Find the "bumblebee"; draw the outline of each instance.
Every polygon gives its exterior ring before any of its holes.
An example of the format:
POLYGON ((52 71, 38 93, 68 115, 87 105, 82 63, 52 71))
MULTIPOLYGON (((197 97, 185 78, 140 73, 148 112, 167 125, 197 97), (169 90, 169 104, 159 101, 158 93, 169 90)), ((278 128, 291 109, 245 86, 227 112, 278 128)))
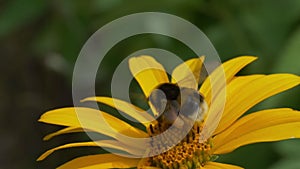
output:
POLYGON ((194 89, 183 87, 179 87, 178 85, 170 83, 165 83, 160 85, 155 89, 152 92, 149 97, 150 106, 156 111, 158 124, 166 124, 169 126, 174 125, 178 128, 181 128, 185 123, 188 120, 193 122, 198 121, 202 121, 204 117, 207 110, 207 105, 203 97, 199 92, 194 89))

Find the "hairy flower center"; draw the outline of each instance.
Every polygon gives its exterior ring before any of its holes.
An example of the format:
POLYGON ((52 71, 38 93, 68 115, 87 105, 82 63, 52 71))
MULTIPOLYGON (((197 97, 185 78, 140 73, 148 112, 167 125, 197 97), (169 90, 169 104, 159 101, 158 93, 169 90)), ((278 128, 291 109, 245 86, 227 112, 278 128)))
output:
MULTIPOLYGON (((165 137, 164 141, 160 143, 152 144, 153 151, 163 151, 164 153, 148 158, 148 166, 152 166, 161 168, 166 169, 185 169, 183 168, 190 169, 199 168, 209 161, 212 161, 214 157, 211 153, 212 143, 210 139, 202 143, 199 142, 200 136, 200 132, 202 129, 202 122, 196 122, 191 129, 184 139, 179 142, 178 144, 174 144, 169 150, 167 150, 169 145, 164 144, 163 142, 167 142, 172 143, 172 136, 165 137)), ((166 126, 163 122, 162 124, 150 125, 148 131, 150 136, 154 136, 159 134, 165 130, 166 126)), ((179 128, 177 132, 181 132, 179 128)), ((174 133, 176 134, 176 130, 174 133)))

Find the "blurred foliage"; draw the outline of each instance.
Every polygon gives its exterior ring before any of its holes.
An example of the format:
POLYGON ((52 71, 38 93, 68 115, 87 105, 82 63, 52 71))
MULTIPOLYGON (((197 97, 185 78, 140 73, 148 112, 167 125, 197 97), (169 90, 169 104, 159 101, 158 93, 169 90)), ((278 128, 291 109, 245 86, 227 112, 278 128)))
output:
MULTIPOLYGON (((149 11, 165 12, 179 16, 191 22, 201 29, 211 40, 223 61, 239 55, 258 55, 260 59, 245 69, 241 74, 287 72, 300 74, 300 1, 294 0, 277 1, 267 0, 230 0, 226 1, 216 0, 194 0, 182 1, 178 0, 148 1, 97 0, 83 1, 76 0, 52 1, 26 0, 12 0, 10 1, 0 1, 0 19, 1 67, 0 92, 2 96, 0 102, 1 113, 0 118, 1 130, 0 169, 35 168, 51 169, 79 154, 96 153, 103 150, 87 148, 79 148, 75 150, 63 150, 56 153, 42 162, 35 162, 36 158, 45 150, 60 144, 85 138, 77 135, 60 136, 44 144, 41 139, 47 133, 54 131, 57 127, 37 123, 37 120, 42 113, 50 109, 72 105, 71 84, 73 66, 82 46, 89 37, 103 25, 115 19, 133 13, 149 11)), ((242 165, 248 169, 277 169, 281 168, 290 169, 299 169, 300 165, 298 158, 300 154, 299 148, 300 143, 297 139, 278 143, 264 144, 255 144, 241 148, 229 155, 221 156, 218 160, 242 165)), ((97 81, 97 95, 109 95, 111 77, 115 67, 128 55, 137 50, 153 47, 166 49, 186 59, 194 54, 187 47, 173 39, 156 35, 139 35, 125 40, 116 45, 106 56, 100 69, 97 81)), ((291 107, 299 110, 299 86, 289 91, 274 97, 260 104, 254 110, 273 107, 291 107)))
POLYGON ((300 140, 291 140, 287 141, 284 141, 280 142, 275 145, 275 149, 280 155, 282 160, 279 161, 273 164, 270 168, 271 169, 279 169, 283 168, 288 169, 295 169, 299 168, 300 164, 299 157, 300 148, 299 143, 300 145, 300 140))

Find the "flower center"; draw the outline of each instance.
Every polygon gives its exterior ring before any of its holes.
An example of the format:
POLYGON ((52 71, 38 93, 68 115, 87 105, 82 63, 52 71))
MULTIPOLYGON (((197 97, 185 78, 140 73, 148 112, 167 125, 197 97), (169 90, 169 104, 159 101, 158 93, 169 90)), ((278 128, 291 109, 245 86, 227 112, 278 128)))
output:
MULTIPOLYGON (((190 169, 199 168, 209 161, 212 161, 214 157, 211 151, 212 147, 212 143, 211 138, 202 143, 199 142, 200 136, 200 132, 202 129, 202 122, 195 122, 192 128, 182 141, 175 145, 175 143, 169 150, 165 151, 167 147, 162 145, 167 145, 160 143, 156 144, 152 144, 153 151, 164 151, 164 153, 148 158, 147 166, 152 166, 161 168, 166 169, 190 169)), ((162 124, 150 125, 148 131, 151 137, 159 134, 167 128, 163 122, 162 124)), ((168 136, 163 142, 172 142, 172 136, 168 136)), ((180 132, 180 129, 177 130, 180 132)))

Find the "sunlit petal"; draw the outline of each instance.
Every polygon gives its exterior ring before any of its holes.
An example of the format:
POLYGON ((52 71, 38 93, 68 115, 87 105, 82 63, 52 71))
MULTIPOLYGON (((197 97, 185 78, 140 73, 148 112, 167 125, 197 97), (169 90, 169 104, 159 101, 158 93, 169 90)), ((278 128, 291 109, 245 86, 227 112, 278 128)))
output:
POLYGON ((244 67, 255 60, 257 57, 249 56, 244 56, 232 59, 226 62, 220 66, 206 79, 200 89, 200 93, 203 94, 206 101, 209 105, 208 115, 205 121, 203 129, 201 135, 202 140, 205 140, 210 137, 218 126, 220 119, 221 119, 226 99, 226 85, 235 75, 237 73, 244 67))
MULTIPOLYGON (((220 122, 225 118, 227 118, 223 115, 226 114, 223 112, 227 110, 226 109, 224 111, 224 96, 222 95, 226 95, 225 109, 226 107, 227 106, 231 106, 227 103, 229 102, 231 98, 230 96, 233 95, 237 95, 237 93, 239 93, 240 88, 256 79, 264 77, 266 75, 250 75, 246 76, 242 76, 234 77, 233 78, 229 84, 227 85, 226 89, 226 93, 218 93, 219 97, 217 96, 214 102, 214 106, 210 106, 212 107, 211 111, 213 115, 215 110, 216 112, 223 111, 222 116, 219 122, 218 126, 214 132, 214 136, 217 132, 223 131, 221 130, 226 128, 222 125, 225 123, 220 122)), ((220 90, 224 92, 225 92, 225 90, 220 90)))
POLYGON ((212 98, 211 97, 212 92, 216 95, 220 89, 225 87, 225 83, 224 82, 228 83, 240 70, 252 62, 257 59, 257 57, 251 56, 242 56, 230 60, 225 62, 217 68, 212 73, 203 83, 199 91, 203 94, 206 99, 207 102, 210 103, 212 98))
POLYGON ((78 107, 76 108, 70 107, 72 108, 63 108, 49 111, 42 115, 39 121, 42 122, 59 125, 76 127, 83 128, 100 133, 117 139, 117 135, 118 133, 126 135, 132 137, 149 137, 146 133, 138 129, 133 127, 127 123, 113 116, 101 111, 89 108, 78 107))
POLYGON ((142 89, 147 98, 148 97, 154 88, 160 84, 164 83, 168 83, 169 81, 168 77, 162 65, 159 63, 153 58, 149 56, 141 56, 137 57, 134 57, 130 58, 129 63, 129 67, 133 75, 138 82, 142 89))
POLYGON ((241 80, 238 77, 229 84, 228 88, 229 92, 227 94, 227 100, 222 119, 220 122, 219 126, 215 133, 219 133, 221 131, 225 129, 229 126, 237 119, 248 110, 255 105, 260 102, 274 95, 282 92, 295 86, 300 84, 300 77, 295 75, 287 74, 273 74, 258 78, 253 80, 248 83, 240 84, 241 80))
POLYGON ((204 169, 243 169, 243 168, 238 166, 227 164, 214 162, 211 162, 207 163, 204 167, 204 169))
POLYGON ((149 122, 151 122, 155 120, 152 116, 145 111, 129 103, 118 99, 107 97, 90 97, 82 100, 83 101, 96 101, 110 106, 119 110, 133 118, 137 120, 137 122, 144 124, 146 126, 148 126, 149 122))
POLYGON ((202 67, 204 61, 204 57, 202 56, 203 57, 191 59, 181 64, 174 69, 172 73, 172 83, 178 83, 180 87, 183 87, 192 88, 196 90, 198 89, 198 84, 200 80, 200 75, 202 67))
POLYGON ((75 147, 102 147, 111 148, 123 151, 134 155, 136 153, 134 146, 130 147, 127 145, 126 146, 119 142, 114 140, 102 140, 100 141, 83 142, 75 143, 71 143, 56 147, 47 151, 40 156, 37 160, 38 161, 44 160, 47 157, 54 152, 58 150, 75 147))
POLYGON ((241 146, 253 143, 260 142, 266 142, 275 141, 293 138, 300 138, 300 112, 290 109, 275 109, 265 110, 247 115, 236 122, 226 130, 214 137, 215 149, 215 154, 221 154, 230 152, 241 146))
POLYGON ((127 168, 136 167, 140 159, 130 158, 123 157, 112 154, 100 154, 98 155, 91 155, 77 158, 66 163, 59 167, 57 168, 60 169, 69 169, 82 168, 86 169, 113 168, 127 168))

